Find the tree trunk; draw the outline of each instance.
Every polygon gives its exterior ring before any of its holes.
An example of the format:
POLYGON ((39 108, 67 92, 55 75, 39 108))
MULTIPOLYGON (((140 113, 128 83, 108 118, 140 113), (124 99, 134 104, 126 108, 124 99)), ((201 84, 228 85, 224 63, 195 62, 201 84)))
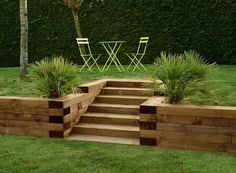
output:
POLYGON ((75 25, 78 38, 82 38, 82 35, 80 27, 80 22, 78 14, 78 11, 73 9, 72 8, 72 12, 74 20, 75 25))
POLYGON ((20 76, 21 78, 25 78, 28 72, 27 70, 28 60, 28 19, 27 4, 27 0, 20 0, 20 27, 21 31, 20 40, 20 76))
MULTIPOLYGON (((78 38, 84 38, 82 36, 80 22, 78 14, 78 10, 72 9, 72 12, 74 20, 75 25, 78 38)), ((81 46, 81 50, 83 54, 87 54, 86 53, 84 45, 79 45, 81 46)))

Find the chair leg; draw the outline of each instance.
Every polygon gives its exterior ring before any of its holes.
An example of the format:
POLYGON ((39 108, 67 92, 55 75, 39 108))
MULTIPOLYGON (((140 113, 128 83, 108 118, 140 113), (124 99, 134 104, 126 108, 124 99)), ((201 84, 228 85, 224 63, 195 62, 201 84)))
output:
POLYGON ((122 71, 119 66, 115 60, 113 60, 114 63, 120 72, 122 71))
POLYGON ((134 68, 133 70, 134 72, 136 68, 140 68, 137 66, 141 65, 139 66, 143 67, 143 68, 146 72, 147 70, 143 64, 142 65, 141 61, 143 57, 142 55, 140 59, 135 58, 137 59, 137 63, 134 68))
POLYGON ((102 69, 102 73, 107 67, 108 62, 109 63, 110 60, 111 62, 110 58, 108 58, 102 69))
MULTIPOLYGON (((101 71, 101 69, 97 63, 97 61, 96 64, 96 65, 99 71, 100 73, 101 71)), ((99 59, 97 57, 96 61, 99 59)))
POLYGON ((135 64, 133 57, 132 59, 131 56, 128 54, 126 54, 129 58, 131 61, 129 65, 126 70, 128 71, 132 64, 136 65, 135 64))
POLYGON ((112 62, 111 60, 107 66, 106 65, 105 71, 108 71, 109 68, 112 63, 112 62))
MULTIPOLYGON (((135 56, 133 53, 134 59, 133 59, 135 63, 134 65, 137 66, 137 67, 140 71, 140 66, 139 68, 138 63, 139 61, 137 57, 139 55, 135 56)), ((132 71, 136 71, 134 69, 134 67, 132 71)))
MULTIPOLYGON (((123 70, 121 71, 125 71, 125 70, 120 61, 117 57, 116 57, 117 64, 121 66, 119 67, 123 70)), ((116 56, 116 55, 115 54, 115 56, 116 56)))
POLYGON ((89 71, 92 72, 91 68, 90 67, 87 63, 83 63, 85 64, 80 68, 79 72, 80 70, 80 72, 87 66, 89 71))
POLYGON ((86 65, 84 63, 83 65, 80 69, 79 72, 80 72, 84 69, 86 65))
POLYGON ((140 56, 133 53, 131 55, 134 57, 132 58, 129 54, 125 54, 130 58, 131 62, 128 67, 127 70, 131 67, 132 63, 133 64, 135 65, 132 71, 135 71, 136 69, 136 68, 140 70, 140 67, 142 67, 146 72, 147 70, 143 64, 142 65, 141 61, 143 57, 143 55, 141 55, 141 56, 138 60, 138 56, 140 56))
POLYGON ((91 69, 95 64, 100 72, 101 72, 101 70, 98 64, 97 63, 97 62, 101 55, 98 55, 97 58, 93 58, 93 62, 94 61, 92 65, 91 64, 91 69))
MULTIPOLYGON (((146 71, 148 71, 144 65, 140 63, 139 65, 146 71)), ((134 72, 136 68, 140 69, 140 67, 139 66, 135 66, 133 70, 134 72)))
POLYGON ((86 67, 88 67, 88 69, 91 73, 92 71, 92 70, 89 64, 89 62, 91 58, 91 56, 86 60, 83 56, 84 63, 85 64, 81 67, 80 72, 86 67))
POLYGON ((140 63, 140 67, 141 65, 145 71, 148 71, 144 65, 140 63))

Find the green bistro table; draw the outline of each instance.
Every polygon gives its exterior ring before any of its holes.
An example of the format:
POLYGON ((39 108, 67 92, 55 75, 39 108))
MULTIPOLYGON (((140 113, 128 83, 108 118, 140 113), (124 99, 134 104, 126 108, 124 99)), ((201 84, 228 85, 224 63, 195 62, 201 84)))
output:
POLYGON ((117 54, 119 51, 122 45, 125 41, 105 41, 103 42, 99 42, 104 48, 108 54, 109 55, 107 60, 104 66, 101 71, 103 72, 104 70, 107 71, 112 63, 114 63, 117 68, 120 72, 125 71, 124 67, 122 65, 117 56, 117 54))

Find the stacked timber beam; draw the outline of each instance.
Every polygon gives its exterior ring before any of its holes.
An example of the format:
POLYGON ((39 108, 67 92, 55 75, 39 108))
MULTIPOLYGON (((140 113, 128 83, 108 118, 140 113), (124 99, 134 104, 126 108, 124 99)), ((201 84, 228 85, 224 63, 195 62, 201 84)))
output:
POLYGON ((236 107, 212 106, 177 105, 165 104, 163 98, 159 97, 154 97, 141 104, 140 109, 140 145, 150 145, 162 147, 178 148, 183 149, 192 149, 204 151, 231 152, 236 152, 236 107))
POLYGON ((3 134, 29 135, 38 136, 48 136, 50 130, 54 131, 58 131, 62 130, 62 126, 58 124, 51 124, 49 121, 50 114, 51 115, 61 116, 63 114, 63 110, 61 109, 50 108, 49 103, 52 100, 46 99, 32 98, 10 97, 0 97, 0 133, 3 134))
POLYGON ((80 122, 74 126, 72 133, 73 134, 66 139, 74 140, 87 141, 97 142, 114 143, 124 144, 139 145, 139 112, 140 104, 144 102, 148 99, 154 95, 154 92, 147 88, 146 89, 146 85, 152 82, 147 80, 127 79, 111 79, 107 81, 106 87, 102 88, 101 92, 95 99, 93 104, 89 105, 88 111, 82 115, 80 122))
POLYGON ((151 98, 140 105, 140 145, 147 145, 156 146, 157 144, 157 135, 156 137, 157 129, 157 106, 158 106, 164 101, 164 97, 153 97, 151 98))
POLYGON ((236 107, 210 106, 179 105, 162 104, 157 107, 157 131, 156 135, 158 142, 158 146, 179 148, 186 149, 192 149, 209 151, 230 152, 236 152, 236 107))
POLYGON ((33 98, 27 97, 0 97, 0 134, 30 135, 72 139, 78 139, 86 141, 92 141, 141 145, 150 145, 164 147, 187 149, 193 149, 207 151, 236 152, 236 107, 218 106, 171 105, 164 103, 164 97, 160 96, 153 97, 154 93, 147 89, 145 85, 152 82, 147 80, 115 79, 104 79, 85 84, 80 86, 82 93, 75 95, 72 94, 58 99, 33 98))
POLYGON ((72 94, 58 99, 46 99, 42 98, 20 97, 0 97, 0 134, 30 135, 35 136, 46 136, 50 137, 63 138, 69 136, 71 132, 72 128, 79 120, 82 114, 83 114, 87 111, 88 105, 90 105, 106 83, 106 80, 101 80, 89 83, 81 86, 82 90, 86 90, 88 92, 75 95, 72 94))

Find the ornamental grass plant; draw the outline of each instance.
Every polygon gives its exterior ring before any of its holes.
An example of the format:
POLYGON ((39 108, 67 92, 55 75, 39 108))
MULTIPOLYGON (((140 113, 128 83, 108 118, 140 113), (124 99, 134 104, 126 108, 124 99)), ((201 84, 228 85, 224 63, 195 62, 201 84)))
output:
POLYGON ((158 92, 164 93, 166 97, 168 102, 172 104, 180 104, 185 98, 189 96, 193 96, 199 93, 209 96, 211 94, 209 90, 208 86, 206 82, 206 77, 209 72, 214 68, 215 64, 208 64, 197 52, 193 51, 186 51, 182 54, 168 54, 164 52, 161 52, 160 56, 155 62, 156 67, 153 73, 154 77, 162 81, 162 84, 153 83, 152 89, 158 92))
POLYGON ((77 84, 77 80, 78 66, 66 60, 61 56, 54 56, 49 59, 44 59, 38 62, 31 64, 29 69, 30 71, 30 76, 34 79, 36 86, 37 90, 40 92, 43 97, 52 98, 57 98, 69 93, 75 92, 79 92, 76 88, 77 84))

